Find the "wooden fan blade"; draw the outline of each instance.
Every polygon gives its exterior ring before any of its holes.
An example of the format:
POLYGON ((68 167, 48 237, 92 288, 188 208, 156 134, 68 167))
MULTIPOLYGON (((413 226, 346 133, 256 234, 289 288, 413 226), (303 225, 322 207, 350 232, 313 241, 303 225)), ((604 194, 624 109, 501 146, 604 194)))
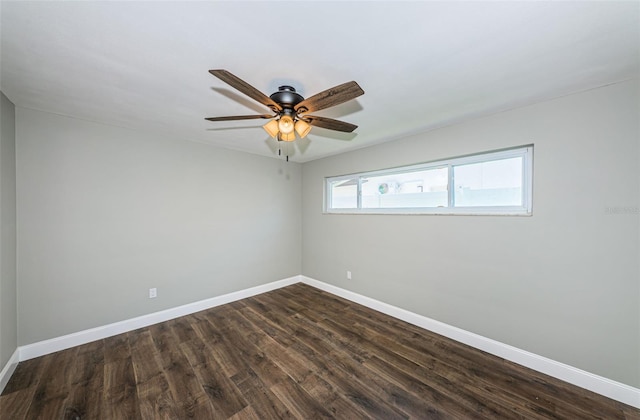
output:
POLYGON ((304 100, 295 106, 295 110, 298 112, 313 112, 337 105, 345 102, 364 94, 364 92, 361 88, 355 81, 351 81, 326 90, 310 97, 304 100))
POLYGON ((312 116, 306 115, 302 118, 311 125, 332 130, 344 132, 353 132, 357 127, 357 125, 329 118, 317 116, 312 116))
POLYGON ((204 118, 206 119, 204 120, 213 121, 226 121, 237 120, 260 119, 269 119, 275 117, 275 115, 265 114, 260 114, 258 115, 253 115, 235 116, 213 117, 204 118))
POLYGON ((213 70, 209 70, 210 73, 229 85, 260 103, 270 108, 275 112, 281 111, 282 107, 270 98, 246 82, 226 70, 218 69, 213 70))

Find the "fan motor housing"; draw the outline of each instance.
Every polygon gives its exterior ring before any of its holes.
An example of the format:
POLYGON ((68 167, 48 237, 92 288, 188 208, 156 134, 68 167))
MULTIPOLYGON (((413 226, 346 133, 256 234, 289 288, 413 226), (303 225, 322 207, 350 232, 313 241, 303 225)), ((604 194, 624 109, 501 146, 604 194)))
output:
POLYGON ((278 91, 270 95, 270 98, 285 108, 292 108, 296 105, 305 99, 299 94, 296 91, 294 87, 283 85, 285 86, 280 86, 278 91))

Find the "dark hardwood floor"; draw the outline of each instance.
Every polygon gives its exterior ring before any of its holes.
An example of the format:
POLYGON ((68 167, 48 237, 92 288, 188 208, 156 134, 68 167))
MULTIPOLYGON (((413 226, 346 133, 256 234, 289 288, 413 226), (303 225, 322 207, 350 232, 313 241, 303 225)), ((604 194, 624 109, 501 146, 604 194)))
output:
POLYGON ((209 419, 332 418, 349 419, 442 418, 472 419, 488 418, 640 419, 640 410, 576 387, 437 335, 303 284, 288 287, 159 324, 20 363, 0 398, 1 419, 209 419))

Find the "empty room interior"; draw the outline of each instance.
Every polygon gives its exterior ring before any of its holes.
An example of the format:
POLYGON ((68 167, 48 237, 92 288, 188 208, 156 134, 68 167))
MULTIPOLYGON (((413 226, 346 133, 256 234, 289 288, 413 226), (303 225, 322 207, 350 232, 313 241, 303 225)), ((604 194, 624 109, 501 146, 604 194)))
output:
POLYGON ((275 1, 245 2, 30 2, 0 2, 0 419, 183 418, 601 418, 640 419, 640 1, 445 2, 275 1))

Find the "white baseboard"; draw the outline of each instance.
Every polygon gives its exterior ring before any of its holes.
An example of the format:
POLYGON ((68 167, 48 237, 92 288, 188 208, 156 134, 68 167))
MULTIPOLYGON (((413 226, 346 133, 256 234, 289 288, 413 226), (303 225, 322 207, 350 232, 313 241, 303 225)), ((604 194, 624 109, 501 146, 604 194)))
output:
POLYGON ((476 334, 388 304, 333 285, 328 284, 305 276, 301 276, 301 282, 391 316, 481 350, 572 384, 640 409, 640 389, 602 377, 580 369, 517 348, 476 334))
POLYGON ((19 362, 19 349, 17 348, 7 362, 3 368, 0 372, 0 394, 2 393, 9 380, 11 376, 15 370, 19 362))
POLYGON ((249 297, 300 282, 300 275, 219 296, 153 313, 130 319, 54 338, 18 347, 19 360, 23 361, 98 340, 183 316, 249 297))
POLYGON ((301 282, 431 331, 489 353, 629 405, 640 408, 640 389, 635 388, 585 371, 517 348, 385 303, 336 286, 300 275, 270 283, 196 302, 123 321, 19 347, 0 373, 0 393, 5 386, 16 367, 18 362, 41 356, 165 321, 214 307, 301 282))

